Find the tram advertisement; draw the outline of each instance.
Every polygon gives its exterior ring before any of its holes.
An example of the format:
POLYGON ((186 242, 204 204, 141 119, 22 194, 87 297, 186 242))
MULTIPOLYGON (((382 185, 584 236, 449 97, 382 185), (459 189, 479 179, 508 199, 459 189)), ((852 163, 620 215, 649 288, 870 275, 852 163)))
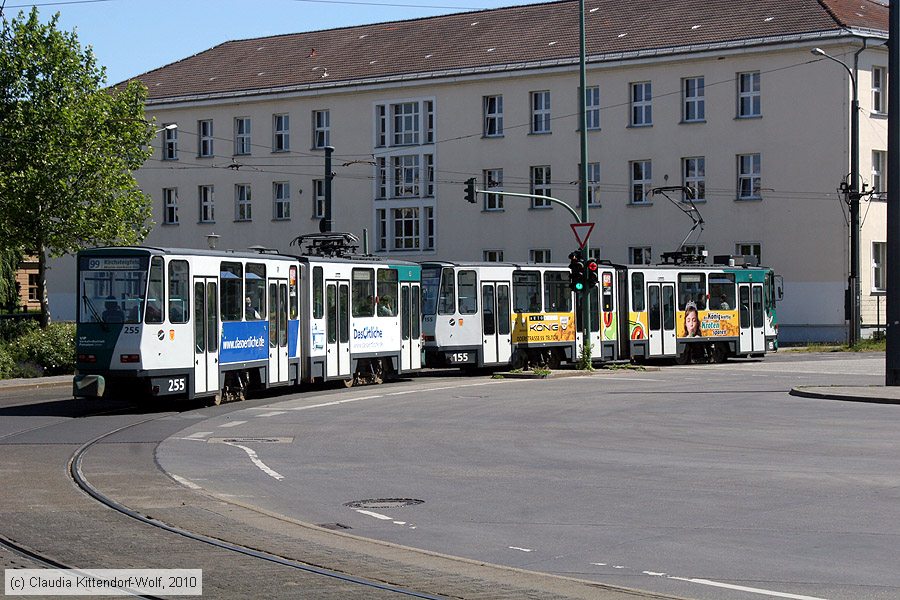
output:
POLYGON ((740 333, 737 310, 693 310, 677 311, 677 337, 681 338, 700 337, 738 337, 740 333))
POLYGON ((575 340, 575 322, 574 313, 544 313, 538 314, 520 313, 513 315, 513 321, 512 342, 525 344, 563 342, 571 342, 575 340))

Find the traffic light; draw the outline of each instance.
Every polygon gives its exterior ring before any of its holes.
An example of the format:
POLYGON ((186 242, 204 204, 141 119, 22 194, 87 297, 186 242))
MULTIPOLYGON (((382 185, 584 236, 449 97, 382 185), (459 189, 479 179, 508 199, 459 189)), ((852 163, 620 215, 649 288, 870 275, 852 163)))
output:
POLYGON ((569 256, 570 262, 569 268, 570 272, 569 281, 569 286, 572 291, 582 291, 585 287, 585 263, 582 258, 581 253, 576 251, 571 253, 569 256))
POLYGON ((474 177, 466 180, 466 200, 471 203, 476 203, 476 199, 475 184, 476 179, 474 177))
POLYGON ((598 285, 599 281, 599 266, 597 260, 591 257, 586 263, 586 289, 592 289, 598 285))

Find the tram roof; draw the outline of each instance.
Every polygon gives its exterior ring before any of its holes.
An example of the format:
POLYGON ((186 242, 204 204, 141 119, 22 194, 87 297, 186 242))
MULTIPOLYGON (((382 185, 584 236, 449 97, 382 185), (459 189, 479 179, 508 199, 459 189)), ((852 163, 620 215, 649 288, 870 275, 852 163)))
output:
POLYGON ((153 255, 218 257, 225 258, 229 257, 251 259, 296 260, 296 257, 278 252, 258 252, 250 250, 220 250, 189 248, 161 247, 147 246, 110 246, 86 249, 79 251, 78 255, 116 255, 145 253, 153 255))

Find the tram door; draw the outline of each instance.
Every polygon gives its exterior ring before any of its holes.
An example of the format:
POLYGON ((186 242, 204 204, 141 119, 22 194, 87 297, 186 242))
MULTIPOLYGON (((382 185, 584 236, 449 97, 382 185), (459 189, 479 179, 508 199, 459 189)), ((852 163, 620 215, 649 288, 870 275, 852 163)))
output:
POLYGON ((401 371, 407 371, 421 368, 421 356, 422 352, 421 335, 421 289, 419 283, 401 283, 401 302, 400 306, 401 330, 401 371))
POLYGON ((740 283, 739 289, 740 353, 765 352, 765 322, 763 284, 740 283))
POLYGON ((193 292, 195 357, 194 386, 194 394, 220 390, 218 360, 219 330, 218 299, 217 282, 215 278, 194 278, 194 288, 193 292))
POLYGON ((349 331, 350 315, 349 281, 326 281, 326 315, 327 319, 326 336, 326 377, 332 377, 351 376, 349 331))
POLYGON ((511 358, 511 316, 510 289, 508 283, 492 282, 482 282, 482 325, 483 347, 483 364, 500 363, 508 363, 511 358))
POLYGON ((269 355, 268 380, 270 384, 288 381, 288 306, 287 279, 269 279, 269 287, 268 319, 269 325, 269 355))
POLYGON ((673 355, 676 351, 675 302, 674 283, 649 283, 648 288, 648 328, 649 350, 651 356, 673 355))

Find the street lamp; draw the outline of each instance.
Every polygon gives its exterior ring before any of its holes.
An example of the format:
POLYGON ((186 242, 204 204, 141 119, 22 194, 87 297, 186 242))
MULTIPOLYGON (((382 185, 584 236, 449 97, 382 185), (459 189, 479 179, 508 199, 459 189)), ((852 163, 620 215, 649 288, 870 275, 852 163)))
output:
POLYGON ((859 342, 861 334, 860 313, 860 203, 859 180, 859 104, 857 78, 853 70, 844 62, 828 54, 819 48, 812 48, 811 53, 835 62, 840 65, 847 71, 852 87, 852 93, 850 131, 851 144, 850 149, 850 185, 843 188, 848 198, 850 217, 850 263, 848 280, 850 325, 849 332, 849 345, 853 346, 859 342))

